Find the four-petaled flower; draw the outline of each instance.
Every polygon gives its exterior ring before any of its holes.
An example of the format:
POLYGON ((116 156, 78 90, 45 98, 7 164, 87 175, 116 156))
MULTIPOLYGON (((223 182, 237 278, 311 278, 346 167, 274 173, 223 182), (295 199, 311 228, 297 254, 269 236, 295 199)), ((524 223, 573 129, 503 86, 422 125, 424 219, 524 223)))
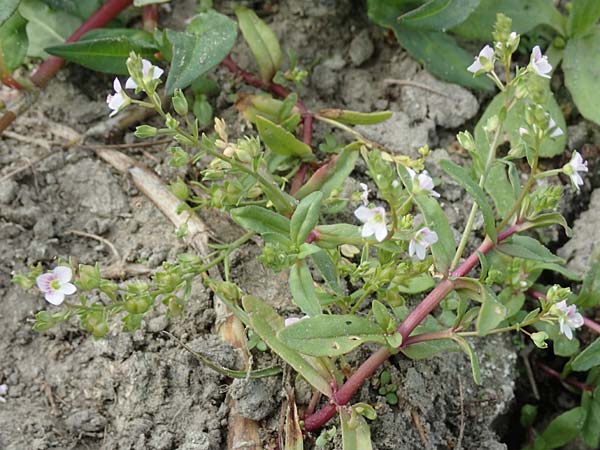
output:
POLYGON ((7 394, 8 390, 8 386, 5 384, 1 384, 0 387, 0 402, 4 403, 7 400, 3 397, 7 394))
POLYGON ((567 305, 566 300, 562 300, 551 307, 550 312, 558 318, 560 332, 566 336, 570 341, 573 337, 573 333, 572 330, 581 327, 584 322, 583 316, 577 312, 577 309, 575 305, 567 305))
POLYGON ((384 207, 377 207, 370 209, 365 206, 361 206, 355 210, 354 214, 363 224, 361 235, 365 238, 374 235, 377 242, 382 242, 386 237, 388 233, 385 219, 386 213, 384 207))
POLYGON ((410 240, 409 245, 409 256, 416 256, 420 260, 424 260, 426 256, 426 252, 429 247, 434 244, 438 241, 438 236, 436 232, 431 230, 427 227, 424 227, 415 234, 414 238, 410 240))
POLYGON ((369 201, 368 202, 369 191, 368 186, 364 183, 360 183, 360 186, 362 190, 362 192, 360 196, 360 198, 364 206, 367 206, 369 201))
POLYGON ((584 161, 581 155, 576 151, 574 151, 571 158, 570 162, 566 164, 563 168, 564 172, 570 177, 572 182, 578 191, 580 186, 584 184, 583 180, 579 173, 580 172, 588 172, 587 161, 584 161))
MULTIPOLYGON (((160 77, 165 71, 159 67, 154 65, 149 61, 145 59, 142 59, 142 74, 144 79, 149 81, 160 78, 160 77)), ((132 77, 129 77, 126 82, 125 88, 129 89, 133 89, 137 88, 137 84, 132 77)))
POLYGON ((542 54, 541 50, 539 46, 535 46, 532 51, 530 64, 534 71, 540 76, 546 78, 550 78, 549 74, 552 70, 552 67, 548 61, 548 57, 542 54))
POLYGON ((45 299, 50 303, 54 305, 60 305, 64 300, 65 295, 70 295, 76 292, 76 287, 70 282, 72 277, 72 272, 69 267, 59 266, 50 272, 40 275, 36 279, 37 286, 45 295, 45 299))
POLYGON ((116 93, 108 95, 106 101, 109 107, 112 111, 109 116, 110 117, 114 116, 118 112, 130 103, 130 99, 124 91, 118 78, 115 78, 113 82, 113 87, 116 93))
POLYGON ((473 63, 466 70, 475 74, 483 70, 489 71, 493 68, 493 64, 494 50, 491 46, 487 45, 482 48, 479 54, 475 59, 473 63))
POLYGON ((434 188, 435 187, 432 178, 427 174, 429 173, 425 170, 417 175, 415 171, 409 168, 407 168, 412 180, 413 186, 413 192, 417 192, 424 191, 428 193, 432 196, 438 198, 440 197, 440 194, 435 191, 434 188))

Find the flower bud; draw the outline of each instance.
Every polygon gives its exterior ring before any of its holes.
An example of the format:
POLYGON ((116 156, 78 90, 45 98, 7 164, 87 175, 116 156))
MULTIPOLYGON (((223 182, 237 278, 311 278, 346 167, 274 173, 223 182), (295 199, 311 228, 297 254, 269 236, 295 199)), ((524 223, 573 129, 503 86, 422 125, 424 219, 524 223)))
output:
POLYGON ((96 267, 88 265, 79 265, 79 279, 77 284, 80 289, 84 291, 88 291, 96 288, 100 285, 101 279, 99 268, 96 265, 96 267))
POLYGON ((186 98, 181 89, 175 89, 174 95, 172 101, 174 110, 181 116, 184 117, 188 114, 188 103, 186 98))
POLYGON ((476 149, 474 139, 470 132, 466 131, 465 131, 458 133, 457 137, 458 141, 463 148, 469 152, 474 152, 476 149))
POLYGON ((135 136, 142 139, 147 138, 153 137, 157 135, 157 128, 147 125, 142 125, 137 127, 136 126, 135 136))
POLYGON ((179 125, 179 121, 178 121, 172 117, 168 112, 166 115, 165 123, 168 129, 169 128, 171 130, 175 130, 177 129, 179 125))
POLYGON ((170 189, 173 194, 180 200, 184 201, 188 199, 189 195, 189 190, 187 185, 182 179, 178 177, 177 180, 170 185, 170 189))

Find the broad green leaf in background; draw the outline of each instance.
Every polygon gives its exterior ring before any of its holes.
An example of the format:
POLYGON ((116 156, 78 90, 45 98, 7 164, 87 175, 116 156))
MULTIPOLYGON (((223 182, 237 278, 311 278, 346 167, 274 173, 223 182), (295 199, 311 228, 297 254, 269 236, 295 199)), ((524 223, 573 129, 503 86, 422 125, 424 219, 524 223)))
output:
POLYGON ((64 11, 54 10, 39 0, 22 0, 18 10, 23 17, 28 20, 26 28, 29 41, 27 56, 45 58, 49 55, 43 50, 48 47, 62 44, 82 23, 81 19, 64 11))
POLYGON ((469 17, 451 31, 469 40, 476 40, 487 41, 491 40, 497 13, 503 13, 512 19, 512 30, 522 34, 527 32, 539 25, 549 25, 561 34, 564 34, 565 20, 561 14, 554 6, 552 0, 481 0, 479 5, 469 17))
POLYGON ((247 313, 253 329, 267 345, 297 372, 303 376, 307 382, 329 398, 333 394, 328 379, 322 375, 318 369, 296 351, 290 348, 286 345, 278 338, 277 333, 284 328, 284 319, 276 313, 273 308, 258 298, 250 296, 245 296, 242 300, 244 308, 247 313))
POLYGON ((538 436, 534 445, 534 449, 552 449, 560 447, 575 439, 583 427, 586 415, 584 409, 579 406, 560 415, 553 420, 542 433, 538 436))
POLYGON ((246 229, 260 234, 271 233, 278 233, 288 238, 290 231, 290 221, 285 217, 269 209, 253 205, 233 209, 230 213, 233 220, 239 225, 246 229))
POLYGON ((0 3, 0 26, 10 18, 17 8, 21 0, 2 0, 0 3))
POLYGON ((415 9, 398 17, 398 21, 401 26, 413 28, 421 30, 438 31, 445 31, 463 22, 475 9, 479 4, 481 0, 431 0, 415 9))
POLYGON ((581 405, 584 409, 586 413, 586 418, 581 432, 584 442, 591 448, 598 448, 600 445, 600 386, 594 390, 593 394, 588 392, 584 392, 581 405))
POLYGON ((509 240, 505 241, 497 246, 497 250, 510 256, 526 259, 550 263, 564 263, 563 259, 555 255, 547 248, 537 240, 527 236, 515 235, 509 240))
POLYGON ((95 11, 101 7, 104 2, 103 0, 42 0, 54 10, 59 10, 64 11, 83 20, 88 19, 95 11))
POLYGON ((316 356, 339 356, 347 353, 365 342, 374 342, 385 344, 385 337, 380 327, 361 316, 349 315, 320 315, 299 321, 285 328, 279 332, 280 339, 289 347, 307 355, 316 356))
POLYGON ((496 327, 505 319, 507 311, 507 307, 498 301, 493 291, 486 286, 481 286, 481 307, 477 318, 476 325, 477 332, 481 336, 485 335, 496 327))
POLYGON ((600 338, 598 338, 580 353, 572 362, 572 369, 576 371, 586 371, 596 366, 600 366, 600 338))
POLYGON ((85 35, 80 41, 46 48, 49 54, 61 57, 70 62, 76 63, 93 70, 107 73, 128 75, 126 61, 132 51, 144 58, 153 60, 157 49, 152 35, 142 30, 126 29, 101 29, 85 35))
MULTIPOLYGON (((28 46, 28 40, 26 30, 26 21, 17 11, 6 21, 0 27, 0 48, 1 56, 0 60, 3 60, 6 70, 10 73, 21 65, 26 55, 28 46)), ((3 69, 0 66, 0 71, 3 69)))
POLYGON ((339 411, 342 433, 342 440, 343 450, 372 450, 372 444, 371 440, 370 429, 365 419, 353 410, 350 412, 342 407, 339 411))
POLYGON ((224 15, 212 10, 198 14, 190 23, 184 32, 167 31, 168 40, 173 44, 173 58, 166 84, 167 94, 172 94, 175 88, 186 88, 197 78, 210 70, 220 63, 230 52, 235 42, 237 35, 237 27, 235 22, 224 15))
POLYGON ((600 27, 595 27, 592 32, 586 35, 570 39, 567 43, 564 54, 563 69, 565 76, 565 83, 570 92, 577 107, 583 116, 589 120, 593 121, 600 125, 600 89, 598 89, 598 76, 600 72, 600 60, 598 56, 600 53, 600 27))
POLYGON ((437 201, 426 194, 416 194, 414 199, 424 217, 425 225, 438 234, 438 241, 432 245, 432 252, 436 268, 440 273, 446 273, 450 267, 456 248, 453 234, 446 215, 437 201))
POLYGON ((312 277, 309 269, 304 260, 299 260, 290 268, 289 283, 290 290, 293 298, 293 302, 298 306, 303 313, 309 316, 317 316, 321 314, 321 305, 317 296, 312 277))
POLYGON ((575 301, 576 304, 581 308, 593 307, 600 304, 600 252, 596 252, 592 257, 590 261, 590 267, 584 278, 581 289, 575 301))
POLYGON ((449 160, 443 160, 441 163, 441 168, 455 180, 459 184, 464 188, 478 205, 482 213, 484 220, 484 226, 486 234, 496 243, 497 235, 493 210, 488 202, 484 192, 466 169, 456 164, 449 160))
POLYGON ((282 60, 282 52, 277 38, 272 30, 257 16, 255 12, 242 6, 238 6, 234 10, 237 17, 240 29, 254 56, 257 62, 262 80, 265 82, 269 82, 280 67, 282 60))
POLYGON ((302 244, 306 239, 310 232, 316 225, 318 222, 320 209, 323 198, 322 192, 317 191, 307 196, 298 204, 294 213, 290 221, 290 238, 298 245, 302 244))
POLYGON ((422 273, 421 275, 415 276, 410 277, 406 282, 406 284, 399 285, 395 288, 401 293, 411 294, 415 294, 427 291, 435 286, 435 281, 430 275, 426 273, 422 273))
POLYGON ((568 35, 572 37, 579 36, 586 34, 590 29, 597 22, 600 17, 600 1, 596 0, 573 0, 570 11, 567 24, 568 35))
POLYGON ((509 212, 516 199, 513 188, 507 176, 507 166, 497 161, 491 167, 484 185, 485 191, 489 194, 493 201, 497 211, 498 215, 502 217, 509 212))
POLYGON ((315 159, 310 147, 297 139, 288 131, 282 127, 261 116, 256 116, 256 123, 259 135, 261 139, 270 150, 274 153, 289 156, 295 156, 304 159, 315 159))

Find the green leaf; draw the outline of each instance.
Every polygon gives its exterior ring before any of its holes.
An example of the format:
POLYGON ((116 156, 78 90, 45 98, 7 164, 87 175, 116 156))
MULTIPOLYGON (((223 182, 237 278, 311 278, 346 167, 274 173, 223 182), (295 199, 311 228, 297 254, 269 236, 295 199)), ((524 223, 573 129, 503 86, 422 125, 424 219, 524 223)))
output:
POLYGON ((299 321, 283 329, 279 334, 282 341, 291 348, 308 355, 315 356, 338 356, 348 353, 358 346, 366 342, 373 342, 385 344, 385 338, 380 327, 361 316, 349 315, 319 315, 299 321))
POLYGON ((436 268, 439 272, 445 273, 449 270, 456 248, 453 234, 446 215, 437 201, 426 194, 418 194, 414 196, 415 201, 424 217, 425 225, 438 234, 438 241, 432 245, 432 252, 436 268))
POLYGON ((342 289, 339 283, 339 277, 337 267, 328 252, 324 250, 321 250, 311 255, 311 258, 315 266, 331 289, 338 295, 343 295, 342 289))
POLYGON ((300 260, 295 263, 290 270, 289 281, 289 285, 293 300, 303 313, 309 316, 316 316, 321 314, 321 305, 317 296, 310 270, 304 261, 300 260))
POLYGON ((526 259, 550 263, 564 263, 563 259, 555 255, 537 240, 527 236, 515 235, 508 241, 502 243, 497 246, 497 250, 510 256, 526 259))
POLYGON ((276 313, 274 309, 256 297, 249 296, 245 296, 242 300, 244 308, 247 313, 253 329, 266 344, 309 383, 327 397, 331 397, 332 393, 329 381, 320 372, 314 365, 296 351, 290 348, 277 337, 277 333, 284 328, 284 319, 276 313))
MULTIPOLYGON (((540 149, 540 156, 545 157, 553 157, 563 153, 566 143, 566 132, 567 126, 562 112, 547 83, 547 88, 542 106, 555 121, 558 127, 563 130, 564 134, 555 139, 547 137, 542 141, 540 149)), ((504 93, 499 93, 490 103, 476 125, 474 133, 476 147, 482 161, 486 161, 489 150, 489 145, 483 128, 491 117, 499 114, 504 105, 505 97, 504 93)), ((525 110, 526 102, 517 102, 508 112, 499 144, 509 140, 512 148, 516 148, 523 141, 518 130, 523 124, 523 117, 525 117, 525 110)))
POLYGON ((125 30, 112 30, 108 33, 104 33, 107 37, 87 37, 77 42, 50 47, 45 49, 49 54, 61 57, 70 62, 76 63, 93 70, 106 73, 128 75, 126 61, 132 51, 146 59, 154 59, 153 55, 157 51, 152 35, 142 30, 125 30))
POLYGON ((392 111, 381 111, 369 113, 358 112, 354 111, 337 109, 323 109, 319 111, 319 115, 336 121, 344 124, 357 125, 373 125, 381 123, 389 119, 392 115, 392 111))
POLYGON ((497 235, 493 211, 487 200, 485 194, 467 170, 461 167, 449 160, 442 160, 441 165, 442 169, 447 173, 470 194, 481 210, 484 220, 486 234, 491 238, 494 243, 497 239, 497 235))
POLYGON ((428 291, 435 286, 435 281, 431 276, 426 273, 421 274, 416 276, 411 277, 404 282, 406 284, 401 284, 396 287, 398 292, 408 294, 415 294, 423 292, 428 291))
POLYGON ((570 11, 567 24, 567 31, 569 36, 572 37, 580 36, 586 34, 597 22, 600 17, 600 3, 596 0, 573 0, 570 11))
POLYGON ((482 286, 480 294, 482 303, 476 323, 476 328, 478 335, 482 336, 485 335, 495 328, 505 319, 507 312, 507 307, 498 301, 493 291, 488 286, 482 286))
POLYGON ((491 167, 484 185, 485 191, 489 194, 493 201, 498 215, 503 216, 509 212, 516 199, 511 184, 507 178, 506 167, 505 165, 499 162, 494 162, 491 167))
POLYGON ((256 116, 256 123, 259 135, 261 139, 270 150, 274 153, 287 156, 295 156, 307 160, 314 159, 312 149, 306 144, 295 138, 294 135, 281 126, 261 116, 256 116))
POLYGON ((302 244, 305 241, 309 234, 318 223, 320 210, 324 193, 317 191, 304 198, 298 205, 290 221, 290 235, 292 240, 298 245, 302 244))
POLYGON ((343 450, 372 450, 372 444, 371 440, 370 429, 365 419, 354 411, 348 412, 343 406, 339 411, 342 433, 342 440, 343 450))
POLYGON ((473 349, 471 345, 463 338, 459 336, 455 336, 453 339, 458 343, 460 348, 466 353, 470 360, 472 370, 472 374, 474 381, 477 385, 481 385, 481 379, 480 368, 478 358, 473 349))
POLYGON ((557 224, 561 225, 564 229, 567 236, 569 237, 572 235, 572 231, 563 215, 558 212, 549 213, 541 214, 530 220, 524 224, 526 228, 522 229, 530 229, 549 226, 557 224))
POLYGON ((570 92, 577 107, 583 116, 589 120, 593 121, 600 125, 600 110, 598 107, 600 100, 600 90, 597 89, 598 74, 600 71, 600 61, 597 57, 600 51, 600 28, 595 27, 591 33, 587 35, 570 39, 567 44, 564 54, 564 60, 562 66, 565 76, 565 83, 570 92))
POLYGON ((230 211, 232 219, 239 225, 246 229, 260 234, 271 233, 276 233, 288 237, 290 232, 290 221, 285 217, 271 210, 255 205, 251 205, 234 209, 230 211))
POLYGON ((587 308, 596 306, 600 304, 600 252, 596 252, 592 257, 590 263, 590 268, 586 274, 580 291, 575 302, 580 307, 587 308))
POLYGON ((586 412, 586 418, 581 432, 584 442, 591 448, 598 448, 600 445, 600 387, 597 387, 593 393, 593 394, 587 392, 583 394, 582 405, 586 412))
POLYGON ((282 60, 282 52, 277 38, 272 30, 257 16, 255 12, 242 6, 237 6, 234 10, 237 17, 240 29, 254 56, 258 65, 262 80, 265 82, 269 82, 280 67, 282 60))
POLYGON ((104 0, 42 0, 54 10, 61 10, 79 18, 85 21, 97 10, 102 6, 104 0))
POLYGON ((195 79, 204 74, 219 64, 229 53, 233 47, 237 36, 237 27, 235 22, 224 15, 212 10, 196 16, 188 26, 184 32, 175 32, 167 29, 168 40, 173 44, 173 55, 171 67, 167 78, 166 85, 167 94, 171 95, 177 87, 183 89, 191 84, 195 79))
POLYGON ((6 68, 9 74, 21 65, 26 55, 28 47, 28 39, 26 29, 27 21, 17 12, 0 26, 0 51, 6 68))
MULTIPOLYGON (((584 409, 579 406, 560 415, 553 420, 541 434, 538 439, 543 442, 543 448, 548 449, 552 449, 560 447, 570 442, 576 438, 583 426, 586 414, 584 409)), ((537 441, 536 446, 537 449, 537 441)))
POLYGON ((580 353, 572 362, 572 369, 576 371, 586 371, 596 366, 600 366, 600 338, 598 338, 580 353))
POLYGON ((445 31, 463 22, 475 9, 479 4, 481 0, 431 0, 419 7, 397 18, 400 25, 421 30, 438 31, 445 31))
POLYGON ((488 41, 491 37, 497 13, 503 13, 512 19, 512 29, 518 33, 523 34, 542 24, 549 25, 561 34, 564 34, 564 19, 560 13, 553 5, 551 0, 481 0, 479 5, 469 17, 458 26, 450 30, 467 39, 472 40, 488 41))
POLYGON ((18 7, 21 0, 3 0, 0 4, 0 27, 11 17, 18 7))
POLYGON ((27 56, 45 58, 49 55, 43 50, 47 47, 62 44, 82 23, 81 19, 63 11, 55 11, 39 0, 23 0, 19 6, 18 11, 28 22, 26 27, 29 44, 27 56))

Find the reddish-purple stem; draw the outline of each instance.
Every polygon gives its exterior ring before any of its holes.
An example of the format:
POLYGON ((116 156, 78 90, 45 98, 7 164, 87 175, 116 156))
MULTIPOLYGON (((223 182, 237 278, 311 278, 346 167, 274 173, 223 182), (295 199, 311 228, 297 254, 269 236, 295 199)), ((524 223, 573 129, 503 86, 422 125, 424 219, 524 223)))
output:
POLYGON ((559 372, 542 363, 538 363, 537 366, 544 372, 551 377, 556 379, 560 381, 575 387, 582 391, 594 391, 595 387, 591 385, 587 384, 571 378, 563 378, 559 372))
POLYGON ((17 81, 9 74, 3 74, 1 78, 2 83, 6 86, 12 88, 12 89, 21 90, 23 89, 23 86, 17 81))
MULTIPOLYGON (((397 332, 401 334, 403 339, 403 347, 411 342, 409 336, 420 323, 426 318, 454 287, 452 278, 462 277, 469 273, 479 262, 478 251, 486 255, 495 245, 492 240, 486 237, 477 250, 472 254, 454 271, 428 294, 426 298, 412 311, 398 328, 397 332)), ((314 414, 305 419, 305 430, 313 431, 319 428, 335 415, 337 407, 346 405, 354 394, 360 387, 391 355, 387 348, 381 348, 370 356, 347 380, 333 396, 330 402, 314 414)), ((518 225, 512 225, 498 235, 498 242, 502 241, 519 231, 518 225)))
POLYGON ((154 4, 150 4, 152 5, 147 5, 143 7, 142 25, 144 30, 151 33, 156 29, 158 22, 158 5, 154 4))

